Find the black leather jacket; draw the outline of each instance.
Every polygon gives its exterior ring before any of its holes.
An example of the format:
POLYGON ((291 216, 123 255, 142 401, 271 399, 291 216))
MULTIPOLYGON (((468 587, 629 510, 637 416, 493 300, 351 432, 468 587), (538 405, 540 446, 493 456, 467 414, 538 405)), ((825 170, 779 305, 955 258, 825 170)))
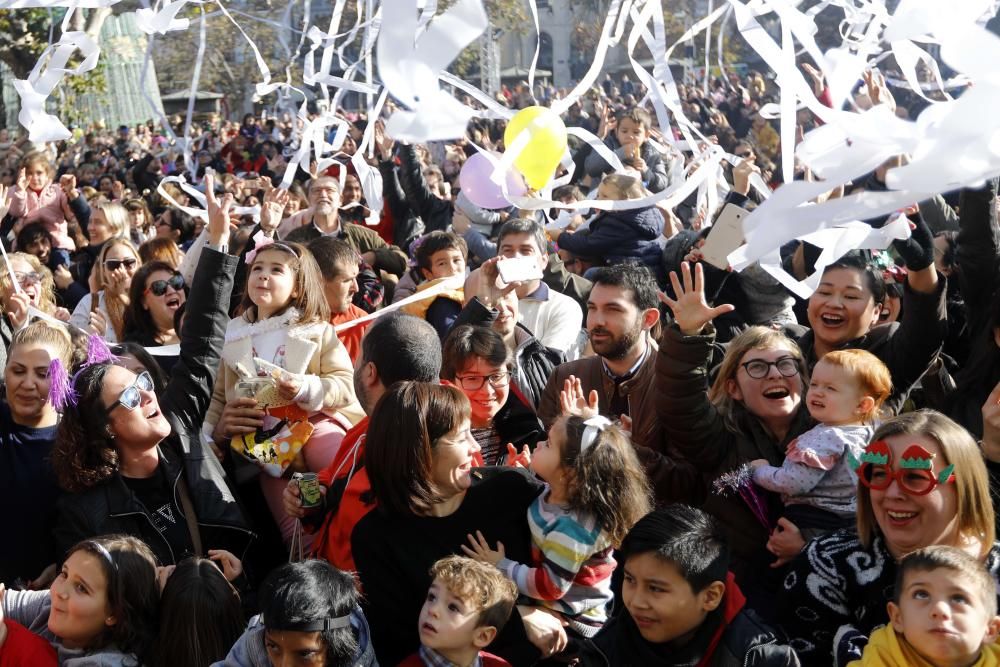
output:
MULTIPOLYGON (((227 482, 222 467, 212 452, 204 447, 199 433, 211 398, 229 316, 227 312, 238 258, 206 248, 202 253, 195 276, 182 332, 180 357, 173 369, 167 387, 159 397, 160 407, 171 426, 171 432, 158 446, 160 462, 172 487, 175 505, 181 507, 178 484, 182 474, 188 486, 204 549, 225 549, 242 558, 254 536, 227 482)), ((59 504, 59 518, 55 534, 58 549, 63 553, 80 540, 113 533, 123 533, 141 538, 150 546, 161 565, 174 564, 181 558, 155 527, 148 511, 126 485, 120 474, 116 473, 111 478, 83 492, 64 495, 59 504)))

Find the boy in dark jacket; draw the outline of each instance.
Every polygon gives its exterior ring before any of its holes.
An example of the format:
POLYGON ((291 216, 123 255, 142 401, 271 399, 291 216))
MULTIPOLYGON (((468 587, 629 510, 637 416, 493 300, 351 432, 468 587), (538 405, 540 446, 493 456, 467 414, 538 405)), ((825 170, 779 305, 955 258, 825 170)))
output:
POLYGON ((696 665, 700 667, 758 666, 779 667, 800 665, 792 648, 778 643, 774 634, 745 604, 745 600, 729 570, 729 551, 725 534, 708 514, 685 505, 673 505, 650 513, 638 522, 627 535, 621 547, 624 565, 623 599, 625 611, 610 621, 586 646, 582 656, 582 665, 625 667, 648 665, 696 665))
MULTIPOLYGON (((633 107, 616 115, 616 128, 605 140, 606 145, 623 161, 627 161, 640 172, 643 185, 651 192, 656 193, 666 189, 669 184, 668 170, 662 156, 648 141, 652 127, 652 120, 648 112, 638 107, 633 107)), ((594 179, 614 170, 611 165, 595 151, 585 159, 585 172, 594 179)))

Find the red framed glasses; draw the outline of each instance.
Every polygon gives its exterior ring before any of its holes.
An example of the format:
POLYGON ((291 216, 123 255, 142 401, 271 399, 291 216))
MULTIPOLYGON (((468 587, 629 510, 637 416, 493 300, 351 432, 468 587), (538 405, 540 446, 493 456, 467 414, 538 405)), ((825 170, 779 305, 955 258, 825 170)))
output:
POLYGON ((878 440, 868 445, 859 462, 851 456, 851 464, 857 472, 860 482, 869 489, 886 490, 894 480, 905 493, 920 496, 928 494, 940 484, 946 484, 955 482, 954 464, 947 465, 937 476, 933 471, 933 464, 935 456, 919 445, 911 445, 903 452, 898 469, 893 470, 892 451, 885 441, 878 440))

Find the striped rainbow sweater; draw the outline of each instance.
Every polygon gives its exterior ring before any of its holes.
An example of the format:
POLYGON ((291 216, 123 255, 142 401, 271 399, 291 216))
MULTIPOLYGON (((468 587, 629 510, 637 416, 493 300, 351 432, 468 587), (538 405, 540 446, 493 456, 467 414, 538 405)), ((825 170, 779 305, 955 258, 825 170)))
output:
POLYGON ((530 566, 504 558, 497 563, 497 567, 516 584, 521 594, 566 617, 571 627, 585 637, 593 636, 607 620, 607 605, 613 598, 610 583, 616 563, 612 556, 612 547, 605 532, 597 525, 594 517, 577 513, 546 501, 549 491, 548 484, 528 510, 528 520, 532 538, 532 562, 530 566))

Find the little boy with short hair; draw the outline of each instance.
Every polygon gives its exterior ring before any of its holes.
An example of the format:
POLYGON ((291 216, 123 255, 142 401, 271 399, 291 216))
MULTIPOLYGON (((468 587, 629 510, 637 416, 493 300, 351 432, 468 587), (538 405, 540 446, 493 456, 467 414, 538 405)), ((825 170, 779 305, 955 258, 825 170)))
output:
POLYGON ((465 557, 449 556, 436 562, 431 569, 433 580, 419 617, 418 628, 421 644, 419 651, 400 663, 400 667, 511 667, 507 661, 484 650, 493 640, 509 619, 517 597, 517 587, 494 567, 465 557))
POLYGON ((749 608, 729 569, 730 553, 726 535, 718 523, 703 511, 684 505, 673 505, 648 513, 630 530, 621 547, 624 576, 622 596, 626 612, 612 618, 596 636, 585 644, 581 660, 583 666, 613 667, 664 664, 664 656, 670 656, 670 664, 715 665, 746 664, 771 667, 792 667, 800 664, 793 650, 778 642, 774 632, 749 608))
MULTIPOLYGON (((465 276, 468 248, 465 240, 451 232, 433 231, 421 238, 414 253, 417 265, 415 273, 419 273, 420 282, 416 287, 414 294, 437 286, 444 281, 460 276, 465 276)), ((446 337, 464 304, 464 292, 460 283, 458 287, 447 289, 438 296, 414 302, 404 307, 403 311, 426 320, 433 325, 442 340, 446 337)))
POLYGON ((887 604, 891 624, 872 633, 861 659, 850 663, 850 667, 908 667, 913 666, 952 667, 986 667, 1000 664, 1000 648, 994 643, 1000 630, 1000 619, 997 615, 996 585, 991 575, 979 560, 956 548, 945 546, 934 546, 915 551, 903 559, 898 570, 893 601, 887 604))
MULTIPOLYGON (((623 162, 627 161, 640 173, 643 184, 649 191, 655 193, 664 190, 669 184, 668 171, 663 157, 648 141, 652 128, 652 118, 649 113, 640 107, 632 107, 616 114, 616 130, 606 138, 605 142, 623 162)), ((585 172, 593 178, 598 178, 612 171, 612 166, 595 151, 585 160, 585 172)))

